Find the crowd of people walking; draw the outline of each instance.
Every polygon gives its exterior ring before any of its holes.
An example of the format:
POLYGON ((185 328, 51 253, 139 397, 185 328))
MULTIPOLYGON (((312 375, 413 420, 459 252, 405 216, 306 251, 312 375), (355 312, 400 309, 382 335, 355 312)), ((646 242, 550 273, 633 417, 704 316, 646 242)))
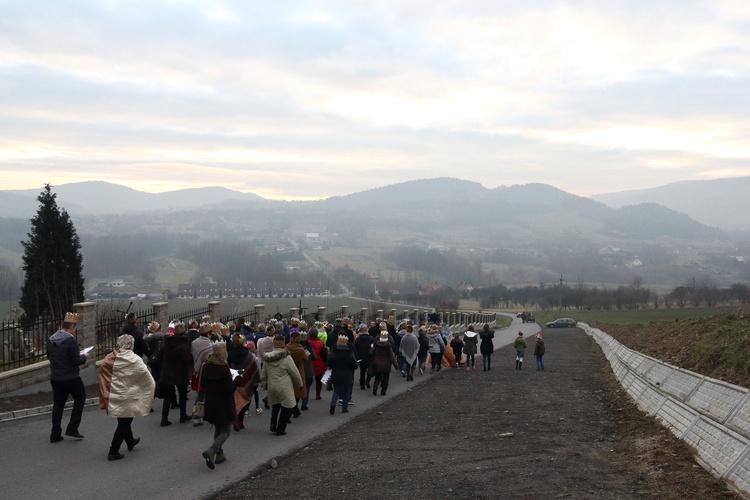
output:
MULTIPOLYGON (((342 414, 349 412, 356 383, 362 391, 371 389, 373 396, 386 395, 394 372, 411 382, 417 374, 424 376, 429 361, 430 373, 437 373, 444 367, 460 368, 463 363, 467 371, 474 371, 476 352, 481 353, 483 370, 491 370, 494 331, 485 323, 478 334, 471 325, 466 332, 453 334, 448 326, 439 322, 414 324, 408 321, 396 322, 393 317, 377 322, 355 325, 347 318, 337 319, 333 324, 319 322, 309 325, 298 319, 272 320, 267 324, 246 324, 243 317, 223 325, 207 316, 190 322, 174 321, 164 329, 158 322, 151 322, 145 333, 136 327, 137 318, 129 314, 115 350, 102 361, 98 370, 101 408, 118 421, 107 456, 109 461, 125 458, 120 449, 123 442, 130 452, 141 440, 132 433, 133 419, 154 412, 154 398, 162 399, 160 427, 172 426, 171 410, 179 410, 179 423, 200 426, 206 421, 213 426, 213 441, 201 454, 210 470, 227 459, 222 448, 232 433, 243 431, 245 417, 254 404, 256 415, 270 409, 269 430, 277 436, 286 435, 288 423, 308 409, 311 399, 322 400, 324 387, 330 391, 329 412, 333 416, 340 405, 342 414), (188 409, 188 392, 195 393, 193 407, 188 409)), ((73 336, 78 317, 68 313, 61 330, 50 338, 49 345, 54 403, 51 443, 62 440, 62 407, 70 393, 76 402, 65 434, 80 440, 84 437, 78 432, 85 393, 77 370, 86 360, 86 355, 80 352, 73 336)), ((535 353, 538 369, 543 369, 544 346, 539 334, 535 353)), ((523 359, 523 351, 517 341, 517 367, 523 359)))

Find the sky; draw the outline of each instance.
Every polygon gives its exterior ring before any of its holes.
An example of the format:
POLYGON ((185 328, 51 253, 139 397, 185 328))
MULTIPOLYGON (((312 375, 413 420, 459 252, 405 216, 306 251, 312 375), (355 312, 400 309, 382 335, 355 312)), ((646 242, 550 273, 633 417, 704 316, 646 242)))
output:
POLYGON ((653 187, 684 180, 702 180, 750 175, 750 3, 746 0, 522 0, 342 0, 315 1, 107 0, 0 0, 0 189, 29 189, 99 179, 151 193, 215 185, 279 200, 322 199, 413 180, 447 177, 476 181, 489 188, 543 182, 579 196, 653 187))

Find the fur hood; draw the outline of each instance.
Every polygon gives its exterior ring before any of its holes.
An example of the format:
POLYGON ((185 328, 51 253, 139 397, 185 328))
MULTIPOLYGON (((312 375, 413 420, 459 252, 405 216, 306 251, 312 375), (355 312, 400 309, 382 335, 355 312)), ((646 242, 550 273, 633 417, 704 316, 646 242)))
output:
POLYGON ((274 348, 271 352, 267 353, 264 358, 264 361, 272 364, 277 363, 281 361, 285 358, 291 354, 284 348, 274 348))

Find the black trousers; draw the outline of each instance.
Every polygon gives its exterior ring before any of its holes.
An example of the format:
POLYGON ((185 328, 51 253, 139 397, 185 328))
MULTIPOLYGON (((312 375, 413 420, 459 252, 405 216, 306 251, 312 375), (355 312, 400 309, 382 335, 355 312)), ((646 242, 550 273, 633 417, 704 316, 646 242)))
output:
POLYGON ((284 434, 287 425, 289 422, 294 408, 285 408, 279 403, 272 405, 270 430, 278 435, 284 434))
POLYGON ((112 454, 117 454, 123 441, 128 445, 131 445, 134 439, 131 426, 134 417, 118 417, 117 420, 118 424, 113 437, 109 453, 112 454))
POLYGON ((367 376, 367 372, 369 367, 369 363, 359 362, 360 375, 359 379, 360 387, 364 388, 366 384, 370 382, 370 377, 367 376))
POLYGON ((74 402, 69 422, 66 429, 66 433, 74 433, 78 431, 81 420, 86 398, 85 387, 80 376, 74 379, 61 381, 51 380, 53 393, 52 426, 51 437, 62 436, 62 418, 65 405, 69 395, 72 395, 74 402))
MULTIPOLYGON (((174 392, 175 385, 163 384, 161 386, 162 392, 165 396, 163 400, 162 413, 162 422, 168 421, 172 401, 171 398, 166 396, 166 395, 174 392)), ((180 418, 184 420, 190 418, 187 414, 186 410, 187 400, 187 384, 178 384, 176 386, 179 397, 179 402, 180 418)))
POLYGON ((373 391, 374 395, 377 391, 379 384, 380 386, 382 395, 385 395, 389 384, 390 372, 384 372, 386 373, 379 372, 375 372, 374 374, 373 391))

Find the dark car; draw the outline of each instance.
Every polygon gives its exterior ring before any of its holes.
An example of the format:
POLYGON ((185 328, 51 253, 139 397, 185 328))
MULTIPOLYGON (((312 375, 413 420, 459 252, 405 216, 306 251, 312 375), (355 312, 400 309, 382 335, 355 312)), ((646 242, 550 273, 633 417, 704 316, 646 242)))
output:
POLYGON ((559 318, 555 320, 546 324, 546 328, 572 328, 577 326, 577 322, 573 319, 569 318, 559 318))

